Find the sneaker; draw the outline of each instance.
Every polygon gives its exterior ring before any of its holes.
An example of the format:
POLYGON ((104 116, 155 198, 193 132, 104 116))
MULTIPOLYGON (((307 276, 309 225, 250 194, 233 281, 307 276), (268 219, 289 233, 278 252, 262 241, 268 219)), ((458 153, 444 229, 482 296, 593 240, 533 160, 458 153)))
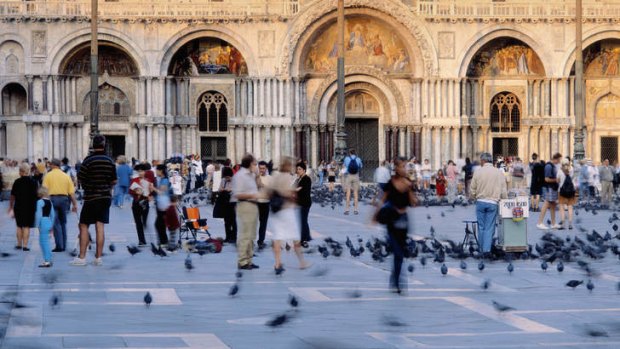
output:
POLYGON ((563 229, 563 226, 559 224, 555 223, 557 224, 552 225, 551 228, 552 229, 559 229, 557 230, 563 229))
POLYGON ((549 227, 542 223, 541 224, 537 224, 536 227, 541 230, 549 230, 549 227))
POLYGON ((101 266, 103 265, 103 261, 101 257, 98 257, 100 258, 96 258, 93 262, 93 265, 96 266, 101 266))
POLYGON ((87 262, 85 258, 83 258, 75 257, 70 263, 71 265, 76 266, 86 266, 87 264, 87 262))
POLYGON ((50 268, 52 265, 52 263, 50 262, 44 262, 37 267, 42 268, 50 268))

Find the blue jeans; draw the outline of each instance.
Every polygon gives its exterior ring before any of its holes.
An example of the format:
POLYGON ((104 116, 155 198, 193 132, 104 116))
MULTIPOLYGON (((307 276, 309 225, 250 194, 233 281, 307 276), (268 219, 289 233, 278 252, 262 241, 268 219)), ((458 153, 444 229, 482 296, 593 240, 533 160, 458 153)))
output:
POLYGON ((116 185, 115 188, 114 205, 117 206, 122 206, 124 203, 126 196, 128 193, 128 186, 122 185, 116 185))
POLYGON ((493 237, 495 230, 495 223, 498 211, 498 205, 485 202, 476 202, 476 212, 478 224, 478 239, 482 253, 486 253, 491 251, 493 237))
POLYGON ((324 180, 324 173, 323 171, 319 171, 319 183, 322 187, 324 180))
POLYGON ((587 182, 580 182, 579 187, 579 200, 582 201, 587 201, 589 198, 589 186, 587 182))
POLYGON ((53 226, 53 222, 47 217, 42 217, 38 227, 39 231, 39 242, 40 246, 43 256, 45 262, 51 262, 52 255, 50 243, 49 238, 49 233, 53 226))
POLYGON ((68 196, 51 196, 51 200, 55 210, 56 214, 56 219, 54 223, 54 235, 55 245, 56 249, 64 251, 66 247, 67 243, 67 228, 66 230, 67 213, 70 207, 70 201, 68 196))

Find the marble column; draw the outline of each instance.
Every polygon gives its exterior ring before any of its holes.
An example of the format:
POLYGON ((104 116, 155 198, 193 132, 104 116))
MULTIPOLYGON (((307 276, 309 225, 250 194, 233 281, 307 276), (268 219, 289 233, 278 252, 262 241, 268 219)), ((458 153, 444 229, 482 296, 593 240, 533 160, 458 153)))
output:
POLYGON ((157 153, 156 155, 157 159, 162 161, 166 159, 166 144, 165 127, 163 124, 159 124, 155 127, 157 127, 157 137, 158 141, 156 144, 157 149, 157 153))
POLYGON ((145 161, 147 157, 146 146, 146 130, 144 126, 142 125, 138 125, 138 152, 139 156, 138 156, 140 161, 145 161))
POLYGON ((272 127, 268 125, 264 126, 263 127, 263 135, 264 141, 262 141, 264 148, 263 155, 263 159, 268 162, 268 161, 273 160, 273 152, 272 131, 272 127))
POLYGON ((254 152, 253 132, 252 131, 253 127, 249 125, 248 124, 245 128, 245 150, 244 154, 249 153, 253 154, 254 152))
POLYGON ((461 149, 460 151, 462 155, 462 158, 468 157, 473 158, 472 150, 471 145, 472 147, 471 141, 469 135, 469 126, 463 126, 460 128, 461 140, 461 149))
POLYGON ((233 162, 237 162, 242 158, 246 151, 246 147, 245 130, 246 126, 242 125, 238 125, 235 129, 236 147, 236 152, 233 158, 232 157, 233 162))
POLYGON ((280 160, 282 155, 281 152, 283 148, 283 144, 281 142, 281 126, 277 125, 273 128, 274 134, 274 148, 273 161, 274 165, 279 166, 281 160, 280 160))
POLYGON ((399 148, 398 153, 399 151, 399 156, 406 156, 406 150, 408 149, 406 139, 407 132, 407 128, 404 126, 400 126, 399 128, 398 126, 399 136, 399 148))
POLYGON ((139 158, 139 135, 138 126, 132 123, 131 128, 131 141, 130 139, 131 145, 131 157, 139 158))
POLYGON ((278 80, 278 86, 279 106, 279 113, 277 116, 281 117, 287 114, 286 112, 285 105, 284 97, 285 91, 285 81, 283 80, 278 80))
MULTIPOLYGON (((50 141, 50 123, 46 122, 42 124, 43 140, 43 148, 42 146, 43 157, 46 157, 51 158, 51 156, 49 147, 51 142, 50 141)), ((2 140, 0 140, 0 145, 2 142, 2 140)))
POLYGON ((153 126, 151 125, 147 125, 146 128, 146 138, 145 142, 146 148, 146 160, 148 161, 152 161, 153 159, 153 126))
POLYGON ((316 125, 312 125, 311 127, 310 125, 310 139, 311 143, 310 148, 310 166, 313 168, 317 168, 318 164, 317 153, 318 155, 318 133, 317 135, 318 128, 316 125))
POLYGON ((560 150, 559 137, 558 133, 560 128, 556 127, 552 127, 551 130, 551 154, 554 154, 560 150))
POLYGON ((73 102, 72 111, 73 114, 77 114, 78 108, 77 110, 78 102, 77 96, 78 98, 77 91, 77 82, 78 78, 76 77, 72 79, 72 98, 73 102))
POLYGON ((174 152, 173 145, 173 136, 174 126, 172 125, 166 125, 165 128, 166 149, 166 151, 165 157, 167 158, 171 156, 174 152))
MULTIPOLYGON (((42 85, 41 89, 42 93, 42 113, 47 114, 48 110, 48 76, 46 75, 42 75, 44 76, 41 76, 42 85)), ((1 101, 0 104, 0 115, 2 114, 2 110, 1 101)))
POLYGON ((441 162, 442 164, 447 162, 447 161, 451 159, 451 155, 452 149, 450 133, 450 127, 443 127, 442 132, 441 141, 442 139, 441 145, 442 151, 441 158, 441 162))
POLYGON ((196 154, 199 153, 198 148, 198 144, 197 139, 198 141, 197 133, 197 129, 195 125, 191 125, 190 128, 189 133, 191 149, 192 154, 196 154))
MULTIPOLYGON (((86 154, 84 150, 84 145, 85 141, 89 138, 84 136, 84 128, 82 123, 80 123, 76 125, 77 129, 78 142, 77 147, 77 155, 78 159, 82 159, 84 158, 86 154)), ((48 127, 48 134, 49 132, 49 125, 48 127)))
POLYGON ((441 148, 442 141, 441 137, 442 133, 440 127, 434 127, 432 131, 432 139, 431 143, 433 148, 432 160, 431 163, 434 171, 435 170, 441 167, 441 154, 442 146, 441 148))
POLYGON ((34 90, 33 83, 33 77, 32 75, 28 75, 26 76, 27 84, 27 110, 29 114, 32 114, 33 110, 33 94, 34 90))
POLYGON ((59 137, 60 147, 58 157, 61 158, 65 156, 66 154, 66 141, 65 124, 60 124, 59 127, 59 137))
POLYGON ((183 115, 182 90, 182 79, 177 77, 176 79, 175 77, 175 104, 176 106, 174 115, 180 116, 183 115))
POLYGON ((457 159, 461 158, 462 154, 461 148, 460 145, 460 128, 458 127, 452 127, 450 130, 452 136, 451 145, 452 145, 451 158, 454 162, 457 159))
POLYGON ((253 136, 254 146, 253 144, 254 156, 258 159, 262 159, 263 157, 263 144, 264 146, 263 137, 263 125, 255 125, 253 129, 253 136))
POLYGON ((26 123, 27 145, 27 157, 29 162, 35 161, 34 160, 34 154, 33 133, 33 127, 32 123, 26 123))
POLYGON ((299 124, 300 120, 300 91, 299 93, 300 82, 299 78, 294 78, 294 118, 295 116, 294 122, 299 124))
POLYGON ((252 101, 252 116, 255 117, 259 116, 258 105, 258 80, 257 78, 253 78, 250 85, 252 101))
POLYGON ((479 133, 478 135, 479 127, 477 126, 472 126, 472 138, 471 142, 472 146, 472 154, 473 158, 477 158, 479 153, 479 133))

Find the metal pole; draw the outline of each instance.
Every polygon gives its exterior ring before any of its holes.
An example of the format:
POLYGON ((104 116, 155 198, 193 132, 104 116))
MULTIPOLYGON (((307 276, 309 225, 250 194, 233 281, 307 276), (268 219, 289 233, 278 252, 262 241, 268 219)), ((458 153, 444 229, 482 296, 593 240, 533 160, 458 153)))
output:
POLYGON ((575 65, 575 123, 574 146, 574 160, 582 160, 585 156, 585 151, 583 142, 584 138, 583 130, 584 122, 584 93, 583 59, 582 36, 582 0, 576 0, 576 46, 575 50, 576 54, 575 65))
POLYGON ((91 0, 91 43, 90 47, 91 59, 90 89, 91 105, 91 114, 90 127, 91 145, 92 143, 92 138, 99 132, 98 125, 98 50, 97 25, 98 19, 98 0, 91 0))
POLYGON ((346 143, 346 139, 347 135, 344 131, 345 115, 345 74, 344 69, 345 65, 344 56, 345 19, 344 12, 344 0, 338 0, 337 9, 337 20, 338 32, 337 45, 338 49, 337 70, 337 119, 336 142, 334 158, 339 163, 343 161, 346 155, 347 148, 346 143))

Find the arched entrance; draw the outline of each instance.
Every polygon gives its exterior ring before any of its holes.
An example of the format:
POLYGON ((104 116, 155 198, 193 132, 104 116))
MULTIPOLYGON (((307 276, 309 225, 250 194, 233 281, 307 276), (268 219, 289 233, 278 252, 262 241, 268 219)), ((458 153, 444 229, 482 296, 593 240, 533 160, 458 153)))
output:
POLYGON ((0 93, 0 121, 0 156, 6 156, 14 158, 18 158, 22 157, 27 153, 25 148, 23 148, 24 143, 23 141, 26 137, 26 128, 25 123, 21 122, 21 118, 10 118, 8 121, 5 117, 17 116, 21 117, 22 115, 27 113, 27 93, 23 86, 17 83, 9 83, 3 87, 0 93), (10 143, 11 147, 8 146, 10 143))
POLYGON ((521 116, 521 103, 515 94, 506 91, 496 94, 491 101, 490 108, 490 127, 493 140, 493 156, 495 160, 499 157, 505 158, 510 157, 517 157, 519 152, 519 147, 518 136, 520 132, 521 116))
POLYGON ((20 116, 27 112, 27 95, 26 91, 23 86, 17 83, 8 83, 2 90, 2 109, 1 111, 3 116, 20 116))
POLYGON ((208 91, 201 95, 198 101, 197 107, 198 113, 198 128, 200 139, 200 149, 203 160, 208 160, 216 162, 226 160, 227 155, 228 107, 228 102, 224 95, 216 91, 208 91))
POLYGON ((596 123, 594 129, 596 131, 599 145, 599 156, 594 159, 600 161, 609 160, 611 164, 618 161, 618 134, 617 122, 620 118, 620 97, 611 93, 604 96, 596 103, 595 116, 596 123))

